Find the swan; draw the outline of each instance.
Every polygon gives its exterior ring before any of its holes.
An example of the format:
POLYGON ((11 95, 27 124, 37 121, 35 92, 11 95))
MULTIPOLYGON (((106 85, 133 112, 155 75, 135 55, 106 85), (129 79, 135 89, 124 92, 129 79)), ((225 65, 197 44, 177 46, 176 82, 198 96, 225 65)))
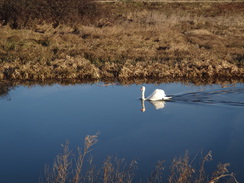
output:
POLYGON ((147 89, 143 86, 141 87, 142 95, 141 99, 144 100, 154 101, 161 100, 169 100, 173 97, 167 97, 164 91, 165 90, 159 89, 155 89, 153 93, 147 97, 145 99, 145 89, 147 89))

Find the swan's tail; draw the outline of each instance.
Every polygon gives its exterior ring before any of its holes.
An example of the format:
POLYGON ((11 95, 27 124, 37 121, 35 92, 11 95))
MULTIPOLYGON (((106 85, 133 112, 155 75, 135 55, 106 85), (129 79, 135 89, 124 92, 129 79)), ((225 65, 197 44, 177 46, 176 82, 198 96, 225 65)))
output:
POLYGON ((173 98, 171 97, 164 97, 163 100, 171 100, 173 98))

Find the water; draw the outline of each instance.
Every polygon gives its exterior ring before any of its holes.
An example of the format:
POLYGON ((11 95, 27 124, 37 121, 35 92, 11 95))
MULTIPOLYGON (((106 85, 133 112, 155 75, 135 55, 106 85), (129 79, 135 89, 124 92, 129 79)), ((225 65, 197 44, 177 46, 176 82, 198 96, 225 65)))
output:
POLYGON ((141 93, 140 89, 141 85, 119 86, 115 85, 105 86, 101 83, 92 85, 82 85, 64 86, 56 85, 43 87, 39 86, 28 87, 20 86, 10 91, 7 97, 0 99, 0 144, 1 150, 0 163, 0 182, 8 183, 19 182, 32 183, 38 181, 45 164, 51 164, 64 143, 69 140, 71 149, 81 146, 86 135, 100 133, 98 142, 91 153, 95 162, 100 166, 109 154, 121 158, 125 158, 127 162, 135 159, 138 163, 138 169, 136 179, 146 179, 158 160, 165 159, 165 166, 169 166, 171 161, 175 157, 183 156, 188 149, 191 158, 201 151, 205 153, 211 150, 213 154, 213 161, 206 167, 211 171, 219 162, 232 164, 229 170, 236 173, 239 182, 244 182, 244 162, 243 158, 244 150, 244 84, 222 86, 218 85, 202 86, 184 85, 177 83, 154 85, 146 84, 146 96, 156 88, 163 88, 167 94, 173 96, 173 100, 169 102, 161 102, 151 103, 147 100, 143 103, 139 100, 141 93))

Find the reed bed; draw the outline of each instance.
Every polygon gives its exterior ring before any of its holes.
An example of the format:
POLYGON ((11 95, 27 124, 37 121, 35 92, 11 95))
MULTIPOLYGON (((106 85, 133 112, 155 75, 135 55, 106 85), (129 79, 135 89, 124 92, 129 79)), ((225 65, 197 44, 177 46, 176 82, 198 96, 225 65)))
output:
MULTIPOLYGON (((128 163, 123 159, 108 157, 104 162, 102 168, 97 169, 92 160, 92 158, 87 158, 92 147, 92 146, 96 144, 98 140, 98 134, 94 135, 90 135, 86 136, 83 149, 78 148, 76 153, 70 150, 68 142, 64 145, 62 145, 64 151, 58 155, 55 159, 53 166, 46 166, 43 177, 39 182, 52 183, 59 183, 71 182, 73 183, 84 182, 123 183, 129 183, 134 182, 134 178, 137 170, 139 168, 136 161, 134 160, 128 163)), ((207 174, 205 168, 206 163, 212 160, 212 153, 211 151, 204 155, 200 153, 191 160, 187 151, 183 157, 173 159, 171 166, 169 168, 169 175, 165 174, 166 167, 164 165, 164 160, 159 160, 156 165, 155 168, 148 177, 147 180, 140 180, 140 182, 144 182, 153 183, 157 182, 182 183, 188 183, 192 182, 197 183, 206 183, 229 182, 237 183, 238 182, 233 173, 230 173, 227 168, 231 165, 228 163, 219 163, 215 171, 211 174, 207 174), (194 167, 195 160, 200 162, 199 166, 194 167)))

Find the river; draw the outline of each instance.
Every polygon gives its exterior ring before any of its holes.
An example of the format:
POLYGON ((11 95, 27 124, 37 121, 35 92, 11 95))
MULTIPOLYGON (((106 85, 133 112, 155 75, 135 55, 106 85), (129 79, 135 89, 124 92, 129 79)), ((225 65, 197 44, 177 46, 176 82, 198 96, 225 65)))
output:
POLYGON ((35 85, 30 87, 18 86, 9 91, 8 95, 0 99, 0 145, 1 149, 0 164, 0 182, 8 183, 21 182, 29 183, 38 182, 46 164, 52 165, 54 158, 62 149, 61 145, 68 139, 71 149, 75 150, 77 146, 82 146, 85 136, 99 133, 98 142, 92 148, 93 161, 98 167, 102 165, 108 155, 124 159, 128 162, 136 160, 138 164, 138 169, 135 176, 135 181, 145 181, 155 166, 158 160, 165 159, 165 167, 169 168, 173 158, 183 156, 187 150, 191 159, 200 152, 206 153, 212 151, 213 160, 206 165, 206 171, 213 171, 219 162, 230 163, 229 172, 234 172, 239 182, 244 182, 244 84, 210 85, 205 86, 185 85, 180 83, 145 84, 147 95, 157 88, 165 89, 166 94, 173 97, 171 101, 150 102, 138 100, 141 96, 140 85, 123 85, 98 83, 96 84, 82 84, 63 86, 56 84, 49 86, 43 86, 35 85))

